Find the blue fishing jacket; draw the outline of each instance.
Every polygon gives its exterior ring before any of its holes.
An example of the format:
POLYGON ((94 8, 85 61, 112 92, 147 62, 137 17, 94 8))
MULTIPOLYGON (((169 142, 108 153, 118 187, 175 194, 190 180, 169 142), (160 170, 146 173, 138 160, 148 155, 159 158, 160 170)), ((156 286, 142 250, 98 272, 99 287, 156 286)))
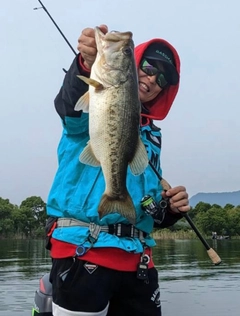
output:
MULTIPOLYGON (((87 91, 88 87, 84 82, 77 78, 77 75, 81 74, 89 76, 82 68, 79 63, 80 56, 76 57, 67 73, 60 91, 55 100, 55 107, 62 120, 63 132, 58 148, 58 168, 49 195, 47 203, 47 214, 52 217, 61 218, 73 218, 88 223, 92 222, 99 225, 109 225, 119 223, 129 224, 127 220, 118 213, 110 214, 104 217, 100 220, 98 214, 98 206, 102 195, 105 189, 105 183, 101 167, 94 167, 83 164, 79 161, 79 156, 89 140, 89 131, 88 129, 89 117, 88 113, 77 112, 73 110, 78 99, 87 91)), ((141 199, 146 195, 151 195, 155 201, 160 201, 162 189, 160 181, 149 165, 141 175, 136 176, 132 174, 129 167, 127 173, 127 188, 132 198, 136 210, 137 218, 135 227, 147 234, 143 241, 150 247, 155 246, 155 242, 150 235, 154 226, 163 227, 167 227, 175 223, 181 216, 167 212, 165 217, 162 223, 157 225, 151 216, 146 214, 141 207, 141 199)), ((153 125, 151 119, 146 125, 140 126, 140 136, 146 148, 149 159, 161 175, 160 159, 161 143, 161 134, 160 129, 153 125)), ((140 253, 143 249, 142 241, 137 238, 119 237, 101 231, 97 240, 94 244, 94 247, 117 247, 129 252, 140 253)), ((90 246, 88 239, 89 233, 89 227, 71 226, 69 227, 56 227, 53 232, 53 237, 58 240, 78 245, 90 246)))

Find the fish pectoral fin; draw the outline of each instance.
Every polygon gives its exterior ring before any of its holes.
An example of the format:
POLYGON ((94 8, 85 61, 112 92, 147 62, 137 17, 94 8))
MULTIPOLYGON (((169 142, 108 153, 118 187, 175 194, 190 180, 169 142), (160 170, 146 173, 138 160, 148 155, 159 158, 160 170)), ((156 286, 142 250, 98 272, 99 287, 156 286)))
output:
POLYGON ((117 213, 126 218, 131 224, 135 224, 136 222, 136 211, 131 198, 128 192, 126 190, 125 194, 120 197, 115 198, 104 193, 102 197, 98 208, 99 218, 101 219, 108 214, 117 213))
POLYGON ((92 150, 90 142, 89 141, 87 145, 82 152, 79 157, 80 162, 81 162, 88 165, 95 166, 95 167, 100 166, 100 163, 95 156, 92 150))
POLYGON ((144 172, 144 171, 148 165, 148 158, 146 149, 142 141, 139 136, 139 138, 136 151, 133 159, 129 164, 131 171, 134 175, 139 175, 144 172))
POLYGON ((92 86, 96 88, 95 89, 99 90, 103 89, 103 85, 99 82, 91 78, 86 77, 81 75, 76 76, 79 78, 87 84, 92 86))
POLYGON ((89 111, 89 93, 88 91, 81 97, 80 97, 76 104, 74 108, 75 111, 81 111, 81 110, 86 113, 90 112, 89 111))

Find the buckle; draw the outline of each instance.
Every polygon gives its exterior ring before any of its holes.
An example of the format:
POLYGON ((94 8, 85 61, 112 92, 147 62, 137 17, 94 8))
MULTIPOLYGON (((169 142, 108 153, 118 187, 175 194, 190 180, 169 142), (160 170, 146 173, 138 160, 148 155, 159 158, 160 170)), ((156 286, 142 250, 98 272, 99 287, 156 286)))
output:
POLYGON ((142 235, 144 238, 147 234, 144 232, 142 232, 136 228, 131 224, 128 225, 119 223, 120 224, 114 224, 108 225, 108 233, 120 237, 140 238, 142 233, 142 235))
POLYGON ((133 225, 129 224, 129 225, 118 223, 120 224, 109 225, 108 228, 109 228, 108 233, 114 235, 118 236, 119 237, 129 237, 133 238, 134 236, 135 229, 133 225))
POLYGON ((120 237, 134 237, 134 229, 133 225, 129 224, 130 225, 120 224, 119 224, 121 228, 120 231, 120 237))

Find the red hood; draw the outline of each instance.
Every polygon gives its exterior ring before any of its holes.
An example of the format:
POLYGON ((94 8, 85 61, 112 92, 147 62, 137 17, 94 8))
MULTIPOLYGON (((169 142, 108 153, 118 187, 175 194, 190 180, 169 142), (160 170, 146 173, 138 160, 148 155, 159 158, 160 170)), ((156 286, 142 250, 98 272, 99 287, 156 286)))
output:
MULTIPOLYGON (((142 113, 141 115, 150 119, 159 120, 163 120, 167 115, 170 109, 178 91, 179 87, 179 83, 175 86, 170 86, 165 89, 153 100, 144 104, 144 106, 150 113, 142 113)), ((156 42, 162 43, 169 47, 174 55, 176 67, 180 78, 180 59, 178 54, 174 47, 169 43, 165 40, 156 38, 141 44, 135 47, 135 55, 136 65, 138 69, 143 54, 146 49, 151 43, 156 42)))

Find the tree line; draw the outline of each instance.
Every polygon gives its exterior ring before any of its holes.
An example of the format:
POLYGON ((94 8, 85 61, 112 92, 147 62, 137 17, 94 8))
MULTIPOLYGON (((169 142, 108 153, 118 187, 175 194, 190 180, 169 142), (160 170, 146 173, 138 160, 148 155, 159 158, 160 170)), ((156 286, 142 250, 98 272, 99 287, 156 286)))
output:
POLYGON ((7 199, 0 198, 0 237, 4 238, 6 237, 29 238, 39 238, 44 237, 45 231, 45 224, 47 219, 46 208, 46 203, 40 198, 42 197, 33 196, 26 199, 18 206, 13 204, 7 199))
MULTIPOLYGON (((213 232, 214 232, 221 236, 227 235, 231 237, 236 236, 236 237, 240 236, 240 205, 235 206, 231 204, 227 204, 223 207, 217 204, 211 204, 203 202, 199 202, 195 207, 190 209, 189 215, 195 224, 202 233, 206 236, 212 236, 213 232)), ((190 226, 183 219, 174 225, 174 229, 182 229, 189 230, 190 226)))
MULTIPOLYGON (((18 206, 13 204, 7 199, 0 198, 0 238, 45 238, 45 224, 47 219, 46 208, 46 204, 39 196, 33 196, 28 198, 27 198, 18 206)), ((212 205, 208 203, 200 202, 188 213, 202 234, 206 236, 211 236, 214 231, 219 235, 240 236, 240 205, 236 206, 227 203, 224 207, 214 204, 212 205)), ((170 228, 171 231, 182 230, 187 231, 192 229, 187 222, 183 219, 170 228)))

